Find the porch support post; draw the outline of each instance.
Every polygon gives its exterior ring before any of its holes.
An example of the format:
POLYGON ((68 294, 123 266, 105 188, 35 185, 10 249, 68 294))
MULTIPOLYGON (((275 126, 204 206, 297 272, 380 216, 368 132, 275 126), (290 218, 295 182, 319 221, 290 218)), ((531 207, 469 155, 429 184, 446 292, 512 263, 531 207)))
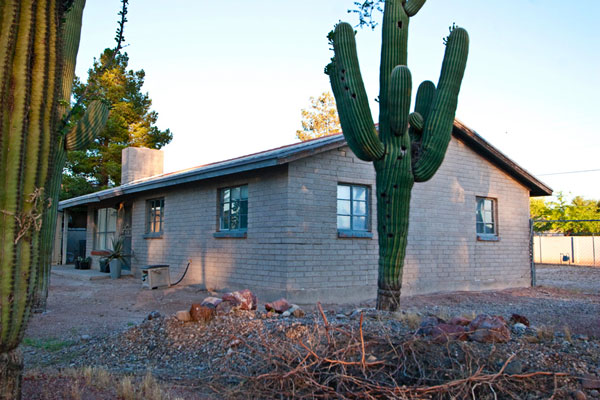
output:
POLYGON ((68 209, 64 209, 62 213, 63 226, 62 245, 62 253, 61 262, 63 265, 67 263, 67 254, 68 232, 68 226, 69 216, 68 209))

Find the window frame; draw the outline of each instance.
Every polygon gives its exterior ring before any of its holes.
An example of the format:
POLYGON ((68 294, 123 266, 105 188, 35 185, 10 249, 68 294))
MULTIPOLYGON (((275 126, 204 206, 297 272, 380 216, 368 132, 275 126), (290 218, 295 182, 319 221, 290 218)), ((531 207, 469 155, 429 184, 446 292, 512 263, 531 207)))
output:
POLYGON ((118 220, 118 214, 116 209, 112 207, 104 207, 102 208, 98 208, 94 210, 94 221, 93 244, 93 250, 98 251, 112 250, 112 241, 109 242, 110 233, 114 239, 116 237, 118 220), (102 210, 107 210, 104 214, 104 230, 102 231, 99 230, 100 225, 99 221, 100 215, 102 210), (108 229, 109 225, 109 216, 114 214, 114 231, 108 229), (100 248, 100 237, 104 235, 104 248, 100 248), (113 212, 109 212, 110 209, 113 212))
POLYGON ((336 226, 339 238, 372 238, 373 236, 371 230, 371 187, 370 185, 342 182, 338 182, 336 186, 336 226), (338 220, 339 217, 350 217, 350 229, 340 228, 338 220), (339 190, 340 186, 348 187, 350 190, 350 199, 339 198, 339 190), (365 200, 358 200, 354 198, 354 188, 360 188, 365 189, 365 200), (365 217, 365 229, 356 229, 354 222, 354 217, 365 217), (339 204, 340 201, 349 201, 350 205, 349 214, 345 213, 340 213, 339 204), (354 203, 365 203, 365 214, 355 214, 354 209, 354 203))
POLYGON ((164 232, 164 223, 165 201, 164 197, 159 197, 146 200, 146 210, 145 233, 144 237, 161 237, 164 232), (152 215, 153 211, 156 207, 155 206, 155 202, 159 202, 160 208, 160 212, 158 221, 156 219, 156 214, 152 215), (158 222, 159 230, 157 231, 151 228, 155 228, 156 221, 158 222))
MULTIPOLYGON (((217 231, 214 237, 246 237, 246 233, 248 229, 248 204, 249 200, 248 183, 245 184, 235 185, 219 188, 217 192, 217 231), (237 228, 231 228, 232 215, 229 211, 227 227, 226 228, 223 222, 223 215, 225 211, 224 205, 228 204, 228 211, 233 210, 233 205, 236 201, 240 203, 245 202, 245 214, 238 211, 239 220, 237 228), (232 197, 232 193, 235 189, 239 189, 239 199, 237 200, 232 197), (229 196, 227 201, 225 201, 225 191, 229 190, 229 196), (241 227, 243 220, 244 222, 243 216, 245 216, 245 226, 241 227), (245 199, 243 196, 245 192, 245 199)), ((238 210, 242 210, 242 206, 238 206, 238 210)))
POLYGON ((496 198, 484 196, 476 196, 475 219, 475 230, 478 240, 485 241, 495 241, 499 240, 498 217, 498 199, 496 198), (485 232, 485 225, 489 224, 485 219, 483 215, 481 221, 479 220, 480 210, 480 202, 484 203, 483 208, 484 206, 483 212, 486 212, 485 208, 485 204, 486 200, 490 202, 492 208, 490 213, 491 219, 492 228, 493 232, 485 232), (484 227, 483 232, 478 231, 480 226, 484 227))

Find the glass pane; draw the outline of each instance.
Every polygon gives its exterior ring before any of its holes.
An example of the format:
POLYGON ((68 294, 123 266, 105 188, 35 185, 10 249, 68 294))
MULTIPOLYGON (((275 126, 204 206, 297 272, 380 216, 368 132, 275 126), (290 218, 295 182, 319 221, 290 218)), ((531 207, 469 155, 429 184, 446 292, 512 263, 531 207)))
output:
POLYGON ((484 211, 484 216, 483 214, 484 220, 484 222, 489 223, 493 223, 493 215, 491 211, 484 211))
POLYGON ((97 232, 102 232, 106 231, 106 209, 101 209, 97 210, 97 232))
POLYGON ((223 189, 222 192, 222 201, 224 202, 228 202, 230 199, 230 189, 223 189))
POLYGON ((493 224, 485 224, 485 233, 488 234, 495 234, 493 224))
POLYGON ((354 201, 352 202, 353 210, 352 214, 355 215, 360 215, 358 216, 366 215, 366 202, 360 201, 354 201))
POLYGON ((240 207, 240 202, 238 201, 233 201, 231 204, 231 212, 232 214, 236 214, 239 213, 240 207))
POLYGON ((231 214, 230 217, 230 224, 229 229, 232 230, 239 229, 239 225, 240 221, 239 216, 238 214, 231 214))
POLYGON ((230 208, 230 203, 224 203, 223 205, 222 203, 222 208, 223 212, 228 212, 230 208))
POLYGON ((106 236, 106 244, 104 248, 109 250, 113 250, 113 239, 115 238, 115 234, 113 233, 107 233, 106 236))
POLYGON ((479 233, 484 233, 484 227, 483 223, 478 221, 476 224, 476 232, 479 233))
POLYGON ((340 199, 345 199, 349 200, 350 198, 350 187, 345 185, 338 185, 337 190, 337 198, 340 199))
POLYGON ((492 200, 488 199, 485 199, 484 202, 484 210, 489 211, 491 212, 492 208, 492 200))
POLYGON ((116 232, 117 216, 117 210, 113 208, 109 208, 108 210, 107 208, 107 231, 110 232, 116 232))
POLYGON ((352 217, 352 229, 355 230, 365 230, 367 229, 366 222, 366 217, 352 217))
POLYGON ((352 186, 353 194, 353 200, 362 200, 366 201, 366 188, 364 187, 358 186, 354 186, 353 188, 352 186))
POLYGON ((240 191, 241 193, 240 187, 236 187, 231 189, 231 199, 234 200, 239 200, 240 198, 240 191))
POLYGON ((226 212, 224 212, 222 218, 221 216, 221 220, 220 229, 225 230, 229 230, 229 215, 228 211, 226 212))
POLYGON ((248 197, 248 187, 249 186, 245 185, 241 187, 241 199, 247 199, 248 197))
POLYGON ((350 201, 348 200, 338 200, 337 203, 337 214, 348 215, 350 214, 350 201))
POLYGON ((243 200, 245 201, 240 201, 239 205, 240 207, 240 213, 243 214, 248 214, 248 204, 247 200, 243 200))
POLYGON ((246 215, 241 215, 240 218, 240 228, 243 229, 247 229, 247 222, 248 216, 246 215))
POLYGON ((338 216, 337 219, 337 228, 340 229, 345 229, 349 230, 350 228, 350 217, 348 216, 338 216))

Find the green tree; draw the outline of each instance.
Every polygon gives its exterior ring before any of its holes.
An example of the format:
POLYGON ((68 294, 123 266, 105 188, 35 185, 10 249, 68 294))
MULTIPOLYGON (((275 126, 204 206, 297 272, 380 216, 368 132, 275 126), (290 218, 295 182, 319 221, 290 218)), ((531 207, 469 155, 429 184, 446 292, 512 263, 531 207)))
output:
POLYGON ((73 91, 76 101, 85 96, 78 107, 74 111, 74 121, 81 115, 94 99, 103 99, 111 105, 111 112, 105 128, 99 134, 87 150, 69 152, 64 172, 61 199, 71 198, 121 184, 121 150, 127 147, 143 147, 160 149, 172 140, 172 134, 169 129, 161 130, 155 125, 159 114, 151 110, 152 102, 148 94, 141 91, 144 82, 145 74, 143 70, 135 71, 128 69, 128 53, 117 54, 109 69, 103 67, 113 56, 113 49, 106 49, 88 72, 87 84, 76 80, 73 91))
POLYGON ((600 203, 596 200, 585 199, 581 196, 576 196, 569 203, 562 192, 558 192, 555 198, 546 200, 540 199, 532 199, 530 203, 530 212, 532 220, 559 221, 570 221, 568 222, 538 222, 533 225, 536 232, 556 232, 568 235, 589 234, 596 234, 600 233, 600 222, 576 222, 572 220, 600 220, 600 203))
POLYGON ((310 97, 311 109, 304 109, 301 111, 302 119, 302 130, 297 130, 296 135, 298 139, 304 141, 341 132, 341 128, 334 97, 330 92, 323 92, 318 98, 310 97))

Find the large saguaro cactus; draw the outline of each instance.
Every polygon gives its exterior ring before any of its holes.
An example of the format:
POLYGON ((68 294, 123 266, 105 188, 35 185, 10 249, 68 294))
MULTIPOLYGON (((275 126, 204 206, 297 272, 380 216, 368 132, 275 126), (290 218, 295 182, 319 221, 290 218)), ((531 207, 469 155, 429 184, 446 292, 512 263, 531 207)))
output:
POLYGON ((53 206, 51 185, 57 185, 56 176, 63 144, 77 133, 62 136, 61 104, 69 100, 61 97, 64 79, 63 66, 70 61, 65 56, 71 46, 78 46, 78 39, 73 41, 73 33, 66 28, 65 16, 69 10, 82 10, 86 0, 5 0, 0 2, 0 247, 0 377, 0 399, 19 398, 22 367, 22 357, 17 347, 22 339, 29 316, 33 294, 46 244, 44 234, 47 226, 54 227, 54 221, 49 220, 53 206))
MULTIPOLYGON (((41 250, 38 277, 32 307, 35 312, 45 312, 50 280, 50 272, 54 239, 61 180, 68 150, 84 150, 104 127, 109 113, 109 107, 98 99, 92 102, 81 119, 67 133, 59 132, 54 149, 50 155, 52 162, 52 172, 45 189, 48 200, 48 209, 44 217, 41 234, 41 250)), ((67 13, 62 30, 63 38, 63 58, 59 107, 58 114, 63 120, 60 128, 66 124, 64 119, 68 112, 75 73, 76 59, 79 46, 85 0, 77 0, 67 13)))
POLYGON ((333 45, 335 56, 326 68, 336 100, 343 132, 349 146, 360 159, 373 162, 376 172, 377 218, 379 242, 379 264, 377 309, 393 310, 398 309, 408 231, 410 197, 413 183, 428 181, 441 165, 450 140, 460 86, 465 69, 468 52, 468 33, 462 28, 453 29, 446 41, 446 49, 437 88, 431 81, 422 82, 417 92, 415 110, 410 114, 412 83, 410 71, 406 66, 409 18, 416 15, 426 0, 386 0, 383 17, 381 62, 380 66, 379 129, 375 128, 359 67, 356 49, 354 28, 346 23, 339 23, 329 37, 333 45))

